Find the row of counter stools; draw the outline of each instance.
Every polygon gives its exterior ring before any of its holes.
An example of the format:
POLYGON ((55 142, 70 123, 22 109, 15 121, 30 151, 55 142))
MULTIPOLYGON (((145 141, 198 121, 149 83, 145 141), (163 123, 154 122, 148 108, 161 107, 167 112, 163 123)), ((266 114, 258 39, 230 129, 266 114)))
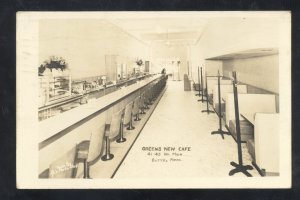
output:
MULTIPOLYGON (((97 162, 100 155, 102 161, 108 161, 114 158, 114 155, 110 151, 110 143, 114 141, 121 143, 126 142, 126 139, 123 134, 125 127, 127 130, 131 130, 135 129, 132 120, 139 121, 141 120, 140 115, 146 114, 146 110, 150 108, 150 107, 159 95, 165 86, 167 77, 165 77, 140 89, 139 94, 134 100, 128 103, 125 107, 118 111, 112 114, 108 124, 106 121, 106 124, 97 128, 91 135, 90 140, 83 141, 77 145, 74 161, 77 160, 77 163, 83 163, 84 168, 84 172, 83 178, 90 178, 89 171, 89 167, 97 162)), ((61 178, 61 175, 57 174, 50 173, 50 178, 61 178)), ((51 173, 51 168, 54 169, 55 167, 53 164, 49 169, 51 173)), ((69 156, 72 160, 72 156, 69 156)))

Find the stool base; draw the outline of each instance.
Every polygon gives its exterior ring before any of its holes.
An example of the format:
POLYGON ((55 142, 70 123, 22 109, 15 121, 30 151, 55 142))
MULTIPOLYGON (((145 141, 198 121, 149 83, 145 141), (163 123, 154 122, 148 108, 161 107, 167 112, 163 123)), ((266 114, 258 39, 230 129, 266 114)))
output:
POLYGON ((116 142, 118 143, 122 143, 126 141, 126 138, 120 137, 122 138, 117 139, 116 142))
MULTIPOLYGON (((134 130, 136 128, 134 126, 130 126, 125 129, 129 130, 134 130)), ((136 121, 136 120, 135 119, 135 121, 136 121)))
POLYGON ((114 156, 113 154, 107 154, 101 157, 102 162, 103 161, 106 161, 111 160, 115 157, 114 156))
POLYGON ((85 176, 87 177, 83 176, 83 179, 93 179, 91 177, 87 176, 85 176))
POLYGON ((89 173, 89 166, 86 159, 84 159, 84 164, 83 162, 84 166, 84 172, 83 179, 91 179, 89 173))
POLYGON ((134 121, 140 121, 142 119, 140 118, 135 118, 134 121))

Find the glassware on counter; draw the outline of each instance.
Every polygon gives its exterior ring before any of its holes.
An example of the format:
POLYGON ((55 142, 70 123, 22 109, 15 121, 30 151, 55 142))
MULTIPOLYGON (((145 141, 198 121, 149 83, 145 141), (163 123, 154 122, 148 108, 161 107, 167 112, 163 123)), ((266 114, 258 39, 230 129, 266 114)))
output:
POLYGON ((88 101, 88 96, 90 95, 84 95, 80 100, 80 104, 86 104, 88 101))

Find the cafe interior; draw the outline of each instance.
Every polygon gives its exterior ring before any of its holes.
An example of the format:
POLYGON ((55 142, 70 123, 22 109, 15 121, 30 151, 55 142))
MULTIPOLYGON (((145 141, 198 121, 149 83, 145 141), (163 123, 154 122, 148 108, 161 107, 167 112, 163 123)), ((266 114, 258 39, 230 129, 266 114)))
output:
POLYGON ((132 14, 104 15, 93 18, 54 17, 39 20, 38 37, 38 71, 36 75, 38 83, 38 178, 43 179, 62 178, 85 179, 107 178, 112 179, 132 178, 221 177, 259 177, 280 176, 280 95, 280 19, 271 15, 253 15, 241 14, 224 16, 214 15, 199 15, 195 12, 187 13, 137 13, 132 14))

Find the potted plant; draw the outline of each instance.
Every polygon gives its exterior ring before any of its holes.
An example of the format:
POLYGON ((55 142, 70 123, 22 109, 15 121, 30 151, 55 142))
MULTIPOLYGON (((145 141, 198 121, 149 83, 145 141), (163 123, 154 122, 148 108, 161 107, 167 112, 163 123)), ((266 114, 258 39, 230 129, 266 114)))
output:
POLYGON ((51 56, 49 60, 44 61, 43 64, 40 65, 38 69, 38 74, 39 76, 43 76, 43 72, 44 73, 46 69, 48 69, 52 72, 53 69, 57 70, 61 70, 61 72, 62 72, 67 69, 68 69, 68 65, 65 60, 61 57, 59 58, 56 56, 51 56))
POLYGON ((138 66, 142 66, 143 64, 143 63, 142 59, 138 59, 137 58, 136 63, 138 66))

